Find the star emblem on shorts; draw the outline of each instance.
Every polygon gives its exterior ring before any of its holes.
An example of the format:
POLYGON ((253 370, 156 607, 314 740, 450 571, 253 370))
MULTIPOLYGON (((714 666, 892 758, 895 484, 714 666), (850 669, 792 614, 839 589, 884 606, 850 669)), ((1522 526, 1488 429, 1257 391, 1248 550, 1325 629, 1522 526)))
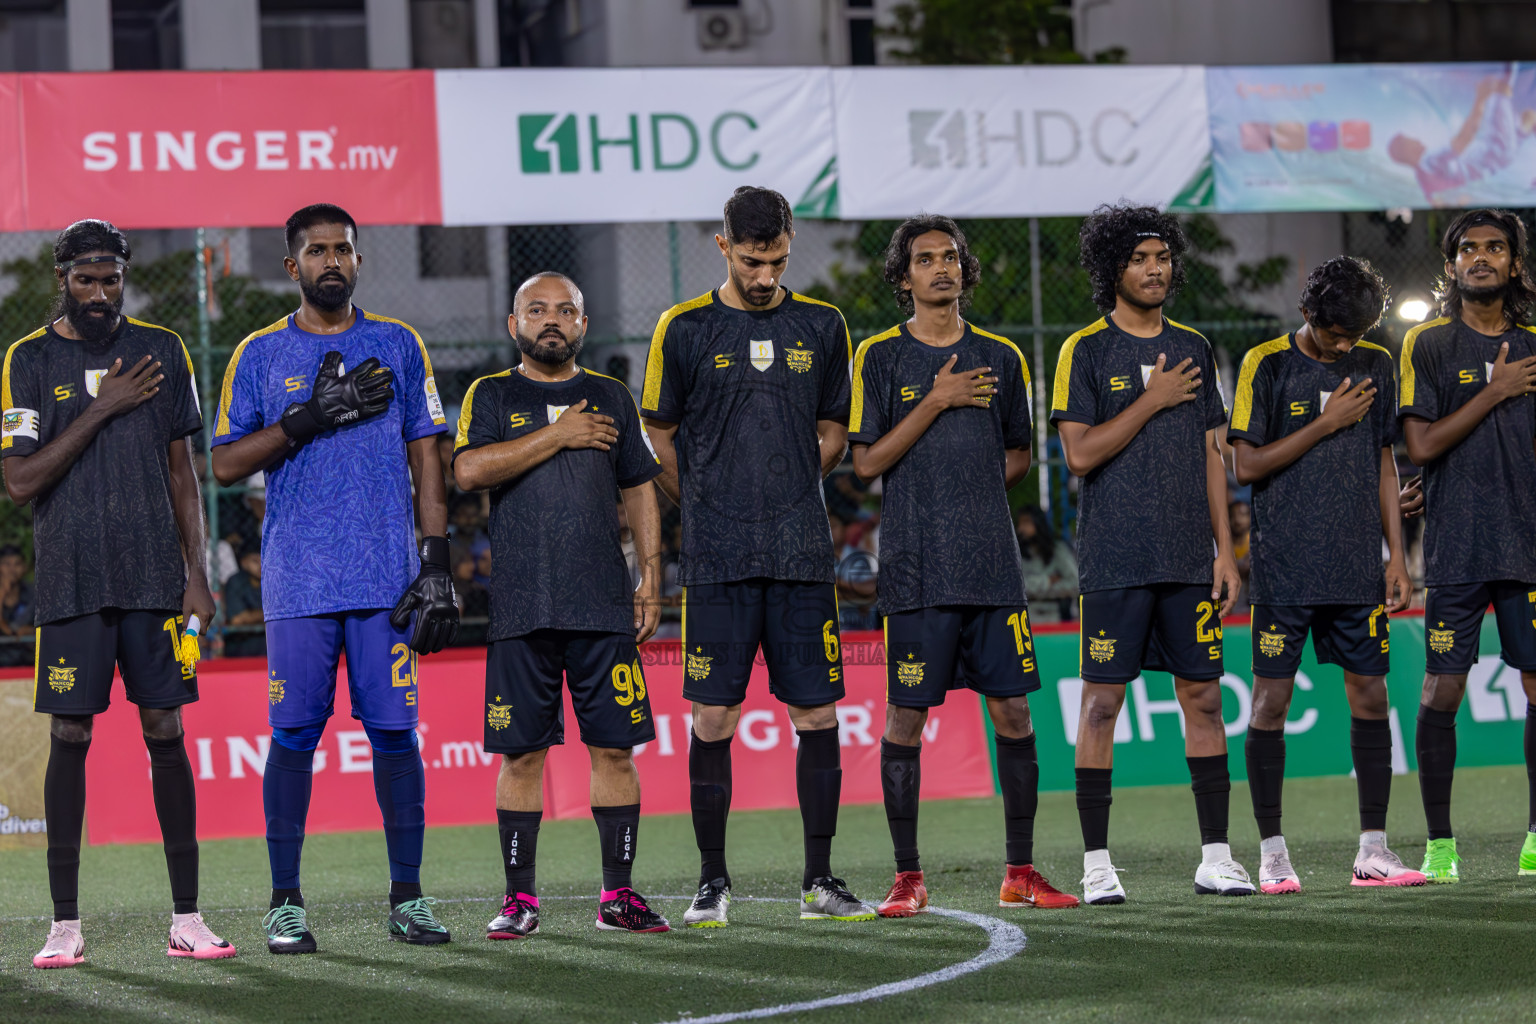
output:
POLYGON ((58 660, 60 665, 64 664, 65 660, 62 656, 58 660))
POLYGON ((1106 635, 1104 630, 1100 630, 1098 635, 1102 637, 1106 635))
MULTIPOLYGON (((1440 627, 1444 627, 1444 621, 1440 621, 1436 624, 1440 627)), ((61 661, 62 663, 62 658, 61 661)))
POLYGON ((1272 623, 1269 628, 1272 632, 1273 631, 1277 630, 1277 624, 1272 623))

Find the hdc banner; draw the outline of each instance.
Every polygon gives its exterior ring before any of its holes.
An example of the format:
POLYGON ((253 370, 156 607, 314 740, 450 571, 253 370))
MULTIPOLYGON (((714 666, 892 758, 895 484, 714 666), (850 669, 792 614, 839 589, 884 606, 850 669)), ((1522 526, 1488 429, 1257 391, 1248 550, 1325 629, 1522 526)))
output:
POLYGON ((829 74, 825 69, 743 68, 739 69, 488 70, 438 71, 437 94, 444 224, 547 223, 716 219, 732 189, 747 183, 772 187, 785 195, 802 216, 837 216, 829 74))
POLYGON ((1399 207, 1527 206, 1536 201, 1536 66, 1512 64, 1292 66, 1210 68, 1206 73, 1218 209, 1226 211, 1377 210, 1399 207))
POLYGON ((1197 67, 1080 67, 898 68, 839 69, 833 72, 841 216, 849 218, 906 217, 922 209, 960 216, 1041 216, 1081 214, 1120 197, 1166 207, 1201 171, 1209 150, 1203 71, 1197 67))

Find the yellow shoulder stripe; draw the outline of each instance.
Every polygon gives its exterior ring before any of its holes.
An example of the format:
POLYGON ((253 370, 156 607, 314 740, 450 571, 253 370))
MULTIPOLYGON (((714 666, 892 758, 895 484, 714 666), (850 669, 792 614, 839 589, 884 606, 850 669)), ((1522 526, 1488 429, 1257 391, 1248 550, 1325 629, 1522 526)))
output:
POLYGON ((863 369, 866 356, 869 350, 874 344, 900 335, 901 327, 898 325, 865 340, 859 345, 853 360, 851 372, 851 400, 849 433, 855 433, 861 429, 864 409, 864 392, 863 369))
MULTIPOLYGON (((409 324, 400 320, 364 310, 364 317, 369 320, 394 324, 404 328, 412 335, 416 342, 422 359, 424 370, 424 379, 427 383, 430 392, 435 393, 435 377, 429 353, 419 333, 409 324)), ((442 425, 446 422, 445 418, 439 415, 433 415, 434 424, 442 425)))
POLYGON ((1441 317, 1416 325, 1405 334, 1401 352, 1399 371, 1399 408, 1404 409, 1414 404, 1416 385, 1416 375, 1412 360, 1413 352, 1420 334, 1427 329, 1445 325, 1451 322, 1449 318, 1441 317))
POLYGON ((1060 351, 1054 377, 1051 412, 1067 409, 1070 387, 1070 378, 1076 346, 1081 339, 1092 335, 1108 327, 1106 318, 1102 317, 1093 323, 1070 336, 1064 343, 1060 351))
POLYGON ((661 317, 654 331, 648 355, 641 405, 643 409, 655 410, 659 404, 663 369, 663 343, 668 326, 675 317, 685 312, 711 304, 713 300, 713 291, 669 308, 661 317))
POLYGON ((472 403, 479 385, 486 380, 508 376, 514 371, 510 368, 503 371, 476 379, 469 387, 462 402, 455 443, 455 449, 465 446, 468 441, 468 432, 472 417, 472 403))
POLYGON ((851 332, 847 326, 846 320, 841 313, 840 309, 831 303, 794 292, 790 292, 792 299, 810 304, 819 305, 832 309, 842 320, 845 331, 845 344, 847 348, 847 355, 851 363, 853 356, 853 347, 851 343, 851 332))
POLYGON ((287 325, 288 319, 285 315, 283 319, 256 331, 247 336, 236 348, 232 354, 222 385, 214 432, 215 437, 230 431, 229 414, 233 396, 233 386, 238 365, 248 344, 257 338, 284 329, 287 325))
POLYGON ((1204 335, 1200 332, 1192 328, 1172 320, 1168 319, 1168 323, 1172 326, 1196 335, 1203 340, 1207 340, 1204 335))
POLYGON ((1029 366, 1022 352, 1014 342, 1007 338, 979 328, 967 321, 967 325, 976 334, 1001 343, 1011 349, 1019 359, 1023 379, 1027 389, 1032 384, 1032 378, 1029 366))
MULTIPOLYGON (((12 386, 12 358, 17 349, 25 343, 45 335, 48 328, 43 327, 25 336, 9 346, 3 361, 3 370, 0 370, 0 410, 7 410, 13 407, 12 386)), ((11 436, 7 434, 0 437, 0 449, 11 447, 13 442, 11 436)))
POLYGON ((1259 367, 1266 357, 1291 348, 1289 334, 1257 345, 1246 353, 1241 365, 1237 382, 1231 421, 1231 429, 1246 432, 1251 422, 1253 402, 1253 383, 1259 367))

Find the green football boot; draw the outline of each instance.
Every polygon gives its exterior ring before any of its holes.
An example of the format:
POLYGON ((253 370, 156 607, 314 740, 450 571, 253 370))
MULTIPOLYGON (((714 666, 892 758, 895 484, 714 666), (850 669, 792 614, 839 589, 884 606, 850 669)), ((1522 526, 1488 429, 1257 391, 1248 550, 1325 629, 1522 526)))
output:
POLYGON ((1425 856, 1421 870, 1430 884, 1459 882, 1459 874, 1456 865, 1461 859, 1456 851, 1456 842, 1454 838, 1428 840, 1425 856))
POLYGON ((393 905, 389 916, 388 929, 390 939, 420 945, 442 944, 450 941, 449 931, 438 922, 431 908, 437 901, 432 897, 419 897, 393 905))
POLYGON ((1536 875, 1536 832, 1527 832, 1519 857, 1519 875, 1536 875))

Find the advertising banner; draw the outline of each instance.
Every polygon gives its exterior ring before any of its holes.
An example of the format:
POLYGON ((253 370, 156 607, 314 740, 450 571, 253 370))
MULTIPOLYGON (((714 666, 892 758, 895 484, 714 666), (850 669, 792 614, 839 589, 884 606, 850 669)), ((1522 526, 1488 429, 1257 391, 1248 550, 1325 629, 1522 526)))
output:
POLYGON ((1536 64, 1422 64, 1418 65, 1344 65, 1211 68, 1206 72, 1217 207, 1223 211, 1377 210, 1399 207, 1536 206, 1536 64))
MULTIPOLYGON (((366 72, 326 71, 245 73, 181 72, 19 75, 23 126, 19 156, 26 180, 26 227, 55 230, 85 216, 104 217, 125 228, 280 226, 295 209, 319 201, 339 202, 361 223, 439 224, 441 216, 432 71, 366 72)), ((0 155, 13 159, 0 116, 0 155)), ((0 181, 11 181, 0 162, 0 181)))
POLYGON ((778 189, 804 216, 836 216, 834 149, 828 71, 802 68, 735 68, 731 69, 475 70, 437 72, 437 99, 444 224, 553 223, 716 219, 732 189, 747 183, 778 189))
MULTIPOLYGON (((262 774, 270 738, 266 712, 272 683, 261 660, 243 659, 234 667, 204 661, 200 673, 201 700, 184 711, 188 753, 198 782, 200 838, 263 835, 262 774)), ((436 825, 495 823, 494 793, 501 755, 485 753, 481 744, 488 712, 484 692, 484 648, 455 650, 419 661, 420 743, 427 770, 427 822, 436 825)), ((118 691, 114 709, 98 718, 88 764, 87 833, 91 844, 159 841, 147 756, 135 716, 118 691)), ((689 813, 687 757, 691 705, 682 699, 682 664, 678 643, 648 643, 641 654, 658 738, 635 752, 646 814, 689 813)), ((361 724, 350 717, 344 669, 337 680, 336 710, 317 751, 308 833, 378 829, 379 818, 372 778, 371 750, 361 724)), ((734 810, 797 806, 794 771, 795 733, 784 706, 769 696, 766 669, 758 662, 733 747, 734 810)), ((843 800, 848 803, 880 802, 879 742, 884 723, 885 676, 880 645, 850 638, 843 644, 848 695, 839 707, 844 775, 843 800)), ((923 795, 932 799, 991 796, 994 791, 989 747, 978 701, 962 694, 929 716, 923 795)), ((589 759, 567 698, 565 714, 566 745, 552 749, 545 768, 545 814, 550 817, 583 817, 589 814, 589 759)), ((40 770, 35 803, 40 807, 40 770)))
POLYGON ((884 68, 837 69, 831 74, 835 99, 840 213, 845 218, 903 218, 923 209, 958 216, 1020 217, 1084 214, 1100 204, 1124 198, 1166 207, 1200 172, 1209 148, 1203 69, 1198 67, 1012 67, 884 68))
POLYGON ((0 736, 5 737, 0 749, 0 850, 25 846, 46 847, 46 826, 43 796, 43 783, 50 746, 48 717, 33 712, 33 681, 30 675, 25 679, 0 679, 0 736))

